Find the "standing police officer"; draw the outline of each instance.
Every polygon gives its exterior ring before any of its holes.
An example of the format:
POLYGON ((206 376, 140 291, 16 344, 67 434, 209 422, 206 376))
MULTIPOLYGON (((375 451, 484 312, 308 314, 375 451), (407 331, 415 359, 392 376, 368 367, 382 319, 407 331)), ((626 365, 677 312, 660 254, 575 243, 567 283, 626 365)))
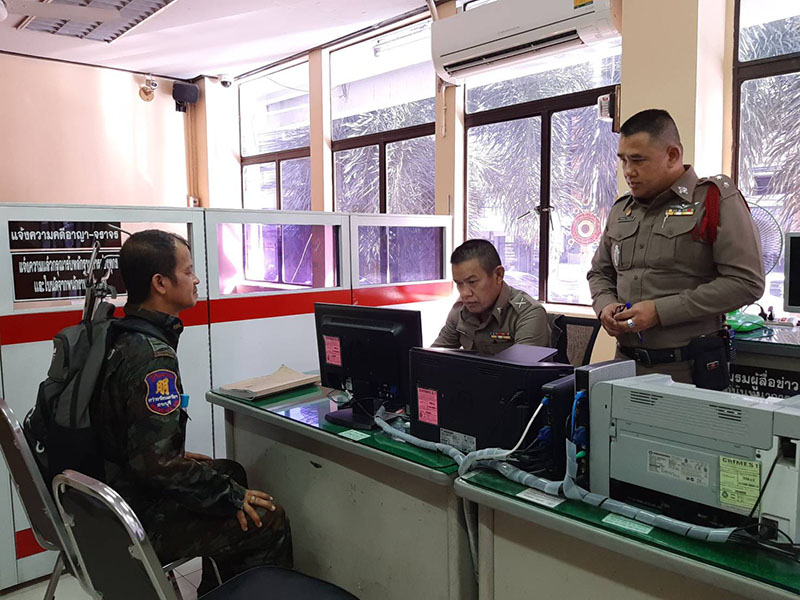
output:
POLYGON ((197 304, 197 280, 187 242, 177 235, 153 229, 133 234, 123 245, 120 255, 121 272, 128 292, 125 320, 143 320, 145 329, 154 327, 157 337, 123 329, 117 338, 105 364, 101 390, 92 406, 92 421, 99 433, 107 481, 131 506, 143 524, 159 558, 166 563, 183 557, 204 556, 203 581, 198 591, 200 596, 216 584, 207 556, 214 557, 224 581, 249 568, 266 564, 292 567, 291 533, 285 513, 266 492, 247 489, 246 473, 240 464, 184 451, 188 415, 181 405, 182 386, 176 351, 183 325, 177 314, 197 304))
POLYGON ((656 372, 671 374, 674 380, 714 389, 727 387, 724 313, 756 301, 765 290, 759 236, 744 199, 728 176, 720 175, 699 180, 691 166, 682 164, 682 147, 676 125, 667 111, 651 109, 634 115, 622 125, 618 153, 630 191, 617 200, 610 212, 607 224, 588 275, 594 309, 606 331, 618 340, 617 357, 637 360, 637 374, 656 372))
POLYGON ((493 355, 515 344, 542 346, 550 346, 550 327, 544 307, 523 291, 512 288, 504 282, 504 270, 497 251, 490 241, 479 239, 466 241, 452 252, 451 259, 453 279, 459 292, 459 299, 452 308, 442 329, 432 347, 461 348, 493 355))

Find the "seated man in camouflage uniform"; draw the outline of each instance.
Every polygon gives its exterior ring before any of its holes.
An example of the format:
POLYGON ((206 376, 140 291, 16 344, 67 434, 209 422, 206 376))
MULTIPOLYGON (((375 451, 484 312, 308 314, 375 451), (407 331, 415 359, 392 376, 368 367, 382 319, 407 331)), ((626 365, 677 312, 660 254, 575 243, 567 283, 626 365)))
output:
POLYGON ((131 235, 120 251, 121 272, 128 292, 125 319, 143 319, 156 327, 164 339, 125 330, 118 336, 106 359, 101 390, 92 406, 92 422, 97 429, 105 462, 106 480, 130 504, 142 522, 158 556, 165 563, 184 557, 203 556, 203 581, 198 591, 202 594, 217 585, 207 556, 215 558, 223 581, 251 567, 268 564, 292 567, 292 544, 288 520, 284 512, 266 492, 248 489, 244 468, 234 461, 218 460, 184 451, 188 415, 181 405, 182 385, 176 351, 183 325, 177 314, 197 303, 196 279, 189 247, 183 237, 151 229, 131 235))
POLYGON ((451 310, 444 325, 432 347, 461 348, 493 355, 515 344, 550 346, 551 330, 544 307, 523 291, 514 289, 504 282, 504 270, 497 251, 490 241, 479 239, 466 241, 451 254, 452 275, 460 297, 451 310))

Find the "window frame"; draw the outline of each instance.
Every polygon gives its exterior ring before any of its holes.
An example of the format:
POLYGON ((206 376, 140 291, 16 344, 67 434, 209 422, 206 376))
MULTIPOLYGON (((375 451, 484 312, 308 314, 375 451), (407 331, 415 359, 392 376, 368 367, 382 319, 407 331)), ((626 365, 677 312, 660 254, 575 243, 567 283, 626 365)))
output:
POLYGON ((741 0, 735 0, 734 7, 733 48, 733 72, 732 83, 733 89, 732 124, 733 146, 731 171, 733 180, 738 186, 740 149, 739 141, 741 132, 741 115, 742 85, 748 81, 800 72, 800 52, 746 61, 740 61, 739 57, 740 23, 741 0))
POLYGON ((540 203, 532 209, 539 217, 539 242, 538 297, 541 302, 547 302, 549 267, 550 230, 551 224, 550 213, 553 208, 550 201, 551 181, 552 119, 554 113, 596 105, 599 96, 617 92, 617 84, 578 92, 472 113, 465 113, 464 118, 464 159, 463 180, 464 190, 463 205, 464 209, 463 238, 467 239, 469 217, 468 208, 468 170, 469 166, 468 131, 474 127, 534 117, 541 117, 540 192, 540 203))
MULTIPOLYGON (((435 122, 423 124, 384 132, 375 133, 331 142, 331 152, 333 156, 338 151, 351 150, 371 146, 378 146, 379 154, 378 166, 379 170, 379 209, 377 214, 387 214, 388 198, 386 160, 386 148, 387 144, 428 136, 435 135, 435 122)), ((330 182, 333 187, 333 212, 338 212, 337 206, 335 172, 333 168, 330 182)))
MULTIPOLYGON (((378 146, 379 154, 378 166, 379 170, 379 212, 371 214, 387 214, 388 200, 386 161, 386 144, 393 143, 427 136, 435 135, 436 122, 434 114, 434 121, 387 131, 380 132, 338 140, 331 140, 331 158, 335 162, 335 153, 339 151, 356 149, 369 146, 378 146)), ((331 49, 331 54, 347 47, 381 37, 404 28, 413 26, 430 18, 428 11, 424 9, 424 16, 407 22, 402 21, 395 26, 384 28, 375 33, 368 36, 360 36, 349 43, 341 45, 331 49)), ((330 184, 332 186, 333 212, 340 212, 337 207, 335 169, 332 169, 330 184)), ((437 83, 435 77, 430 84, 433 89, 433 98, 437 96, 437 83)), ((328 88, 327 94, 331 94, 332 88, 328 88)), ((331 129, 333 124, 331 114, 331 129)))
POLYGON ((245 157, 243 153, 242 142, 242 86, 263 76, 267 76, 274 73, 301 65, 309 62, 309 56, 305 53, 302 57, 296 56, 280 62, 268 69, 254 73, 252 78, 237 86, 239 159, 240 163, 240 198, 241 208, 247 210, 255 210, 245 207, 244 172, 245 167, 260 164, 274 162, 276 171, 276 210, 282 210, 281 169, 281 162, 299 158, 310 158, 311 154, 309 146, 258 154, 245 157))
POLYGON ((279 151, 240 158, 241 186, 241 200, 242 208, 248 208, 244 206, 245 197, 244 194, 244 169, 248 166, 263 164, 274 163, 276 170, 275 176, 276 186, 276 206, 275 210, 282 210, 281 168, 281 163, 285 161, 302 158, 311 158, 310 147, 304 147, 295 149, 279 151))

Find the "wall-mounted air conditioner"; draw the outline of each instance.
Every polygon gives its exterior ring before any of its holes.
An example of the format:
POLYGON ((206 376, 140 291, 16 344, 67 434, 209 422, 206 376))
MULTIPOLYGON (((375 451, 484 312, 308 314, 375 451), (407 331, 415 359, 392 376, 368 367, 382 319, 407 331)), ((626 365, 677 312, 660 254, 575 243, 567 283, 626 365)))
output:
POLYGON ((465 77, 497 67, 587 44, 594 43, 619 35, 611 16, 610 0, 499 0, 433 22, 431 31, 433 61, 439 76, 447 82, 462 83, 465 77))

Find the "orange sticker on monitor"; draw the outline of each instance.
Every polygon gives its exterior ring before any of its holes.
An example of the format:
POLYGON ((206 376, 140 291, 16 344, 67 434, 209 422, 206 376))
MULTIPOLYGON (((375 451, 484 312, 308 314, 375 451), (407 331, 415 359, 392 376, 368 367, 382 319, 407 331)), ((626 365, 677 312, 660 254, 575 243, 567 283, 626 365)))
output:
POLYGON ((438 394, 436 390, 421 388, 417 388, 418 410, 418 420, 427 423, 434 425, 438 425, 438 394))
POLYGON ((593 0, 573 0, 574 6, 575 10, 576 9, 593 4, 593 0))
POLYGON ((342 367, 341 343, 340 338, 332 336, 327 336, 323 336, 325 351, 325 360, 327 364, 342 367))

